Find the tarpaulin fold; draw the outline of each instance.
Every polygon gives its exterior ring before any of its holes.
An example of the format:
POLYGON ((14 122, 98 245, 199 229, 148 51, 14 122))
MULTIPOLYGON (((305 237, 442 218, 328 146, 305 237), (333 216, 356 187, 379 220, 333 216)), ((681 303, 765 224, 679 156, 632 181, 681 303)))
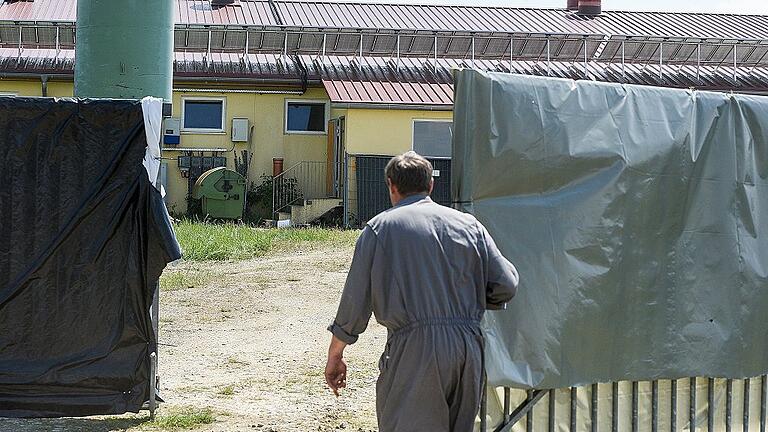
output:
POLYGON ((143 164, 147 146, 142 106, 139 101, 53 99, 35 98, 0 98, 0 307, 0 416, 16 417, 109 414, 137 411, 148 397, 150 375, 149 354, 157 342, 150 320, 150 307, 159 276, 167 263, 181 256, 160 192, 153 186, 143 164))
POLYGON ((560 388, 600 382, 705 376, 737 379, 768 373, 768 174, 768 97, 690 91, 460 70, 455 72, 456 100, 454 115, 453 195, 456 202, 486 225, 504 254, 520 269, 522 286, 507 310, 486 314, 488 376, 492 384, 525 388, 560 388))

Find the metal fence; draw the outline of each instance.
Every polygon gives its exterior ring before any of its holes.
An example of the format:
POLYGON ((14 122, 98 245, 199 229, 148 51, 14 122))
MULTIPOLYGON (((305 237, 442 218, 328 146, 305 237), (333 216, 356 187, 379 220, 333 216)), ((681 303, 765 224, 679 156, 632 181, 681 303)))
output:
POLYGON ((757 378, 737 380, 713 378, 693 378, 644 382, 617 382, 565 389, 525 391, 500 388, 489 391, 482 410, 481 419, 486 419, 485 412, 497 410, 490 416, 501 420, 501 424, 493 430, 481 424, 481 430, 508 431, 550 431, 561 430, 585 432, 612 431, 652 432, 663 431, 744 431, 766 431, 767 377, 763 376, 757 378))
POLYGON ((341 190, 339 190, 338 183, 334 179, 334 172, 339 171, 335 163, 324 161, 301 161, 276 176, 272 177, 273 201, 273 215, 277 220, 279 212, 289 212, 291 205, 299 204, 304 200, 320 198, 340 198, 341 190))
MULTIPOLYGON (((360 226, 379 213, 391 207, 384 171, 385 167, 391 156, 349 155, 346 182, 347 196, 346 207, 348 226, 360 226)), ((429 158, 430 162, 433 164, 435 185, 431 197, 435 202, 447 206, 451 206, 451 159, 429 158)))

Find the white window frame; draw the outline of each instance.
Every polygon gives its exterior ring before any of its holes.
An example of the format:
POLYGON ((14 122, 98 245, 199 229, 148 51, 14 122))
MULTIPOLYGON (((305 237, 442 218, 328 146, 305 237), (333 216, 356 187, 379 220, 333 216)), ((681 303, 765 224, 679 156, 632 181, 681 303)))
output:
POLYGON ((208 97, 186 96, 181 98, 181 132, 199 134, 226 134, 226 97, 208 97), (186 101, 196 102, 197 101, 218 101, 222 102, 222 114, 221 123, 222 127, 220 129, 198 128, 187 128, 185 124, 185 107, 186 101))
POLYGON ((284 106, 284 134, 311 135, 327 135, 328 131, 328 123, 330 119, 330 100, 310 99, 285 99, 284 106), (316 104, 324 104, 324 116, 323 131, 294 131, 288 130, 288 105, 291 103, 316 104))
MULTIPOLYGON (((418 122, 434 122, 453 123, 453 119, 442 118, 438 119, 430 118, 413 118, 412 121, 411 146, 411 150, 415 152, 415 124, 418 122)), ((421 155, 426 158, 433 159, 443 159, 448 160, 452 158, 452 156, 443 156, 439 157, 428 155, 421 155)))

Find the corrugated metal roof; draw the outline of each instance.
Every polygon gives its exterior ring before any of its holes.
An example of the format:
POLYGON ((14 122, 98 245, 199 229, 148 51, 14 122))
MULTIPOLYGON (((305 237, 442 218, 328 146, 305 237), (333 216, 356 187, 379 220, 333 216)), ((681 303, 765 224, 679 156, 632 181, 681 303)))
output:
MULTIPOLYGON (((388 105, 425 105, 449 107, 453 104, 452 68, 471 67, 471 63, 447 59, 438 61, 437 72, 430 60, 402 59, 399 73, 393 62, 382 59, 372 59, 361 66, 356 64, 354 59, 337 59, 333 62, 326 62, 329 66, 315 66, 315 70, 319 70, 325 88, 332 102, 343 104, 388 105), (338 66, 341 62, 346 63, 346 67, 338 66)), ((701 67, 698 74, 695 66, 664 67, 660 70, 659 65, 627 64, 622 70, 621 66, 590 62, 587 68, 589 79, 595 81, 720 91, 737 91, 749 93, 768 93, 768 68, 738 70, 735 84, 732 71, 715 67, 701 67)), ((475 68, 486 70, 540 76, 547 76, 580 80, 585 79, 584 65, 567 62, 551 62, 548 66, 541 62, 519 61, 511 62, 475 61, 475 68)))
MULTIPOLYGON (((548 9, 466 6, 407 5, 355 2, 275 0, 276 6, 285 25, 295 27, 324 28, 434 30, 474 32, 633 35, 657 37, 687 37, 729 39, 753 39, 768 40, 768 16, 694 13, 642 12, 622 12, 608 11, 595 18, 580 17, 562 9, 548 9)), ((177 24, 207 24, 273 26, 278 25, 266 0, 241 0, 237 5, 212 8, 208 0, 175 0, 175 19, 177 24)), ((0 20, 23 21, 76 21, 76 0, 37 0, 33 2, 0 2, 0 20)))
POLYGON ((22 1, 10 3, 3 1, 0 4, 0 20, 19 21, 75 21, 76 13, 76 0, 38 0, 33 2, 22 1))
POLYGON ((235 4, 222 7, 212 7, 209 0, 175 0, 175 23, 180 24, 212 24, 235 25, 254 25, 275 26, 279 24, 274 18, 267 1, 241 1, 235 4))
POLYGON ((433 66, 425 65, 424 60, 412 59, 403 59, 398 70, 398 65, 381 58, 368 58, 361 64, 354 57, 333 57, 322 61, 315 60, 312 64, 311 70, 320 76, 331 101, 337 103, 363 104, 412 105, 425 105, 451 107, 453 100, 453 93, 451 76, 449 70, 441 67, 436 74, 433 66))
POLYGON ((72 74, 74 70, 74 50, 36 49, 23 51, 20 57, 18 50, 10 48, 0 48, 0 72, 9 73, 32 73, 65 74, 72 74))
MULTIPOLYGON (((403 58, 398 62, 381 58, 330 57, 300 56, 306 66, 309 80, 313 82, 322 82, 332 102, 346 104, 423 105, 449 108, 453 102, 451 69, 459 67, 472 67, 472 62, 448 59, 440 59, 436 70, 432 60, 425 59, 403 58)), ((599 81, 707 90, 734 91, 753 93, 768 93, 768 68, 737 69, 737 83, 733 82, 733 71, 726 68, 701 67, 698 79, 696 66, 663 66, 660 74, 659 65, 627 64, 623 67, 590 61, 587 68, 589 79, 599 81)), ((244 84, 273 83, 299 86, 301 82, 300 73, 291 59, 275 54, 251 54, 246 57, 230 53, 211 53, 209 57, 201 53, 177 53, 174 59, 175 79, 180 82, 189 77, 215 79, 220 77, 238 79, 244 84)), ((71 74, 74 69, 74 51, 47 49, 24 50, 20 57, 16 49, 0 48, 0 73, 71 74)), ((584 64, 565 62, 541 62, 525 61, 505 62, 477 60, 474 65, 477 69, 533 75, 578 79, 585 79, 584 64)))
POLYGON ((431 30, 520 33, 603 34, 617 34, 651 36, 684 36, 731 39, 768 39, 768 16, 691 13, 643 12, 618 12, 608 11, 595 18, 580 17, 563 9, 548 9, 470 6, 447 6, 328 2, 324 1, 277 1, 277 6, 286 25, 302 27, 382 28, 387 29, 431 30))

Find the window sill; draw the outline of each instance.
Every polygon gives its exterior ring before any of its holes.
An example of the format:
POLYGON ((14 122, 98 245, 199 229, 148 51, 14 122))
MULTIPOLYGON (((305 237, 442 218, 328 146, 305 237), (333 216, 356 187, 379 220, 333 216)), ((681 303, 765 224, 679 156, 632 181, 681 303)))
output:
POLYGON ((194 130, 181 130, 181 134, 184 135, 226 135, 227 133, 226 131, 218 130, 196 130, 192 129, 194 130))
POLYGON ((325 131, 284 131, 285 136, 286 135, 326 135, 329 134, 325 131))

